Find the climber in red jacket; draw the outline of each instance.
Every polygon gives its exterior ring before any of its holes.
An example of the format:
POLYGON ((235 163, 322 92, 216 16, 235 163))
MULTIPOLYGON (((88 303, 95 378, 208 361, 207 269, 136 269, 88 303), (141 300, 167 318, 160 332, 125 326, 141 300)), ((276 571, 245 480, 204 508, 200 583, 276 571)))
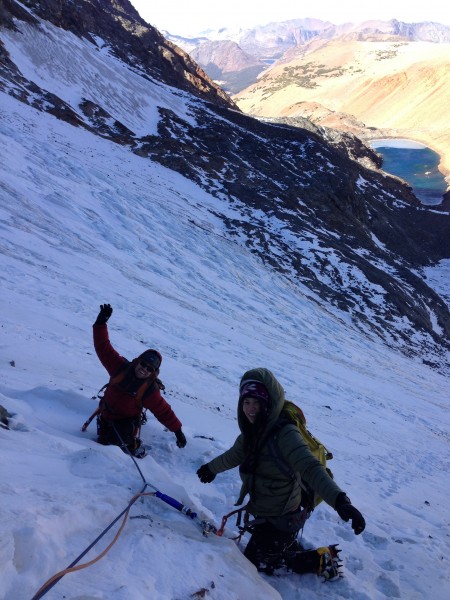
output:
POLYGON ((142 457, 146 454, 139 438, 141 426, 146 420, 145 410, 149 409, 162 424, 175 434, 177 446, 183 448, 187 443, 182 428, 182 424, 160 392, 164 387, 158 376, 162 358, 161 354, 153 349, 147 350, 131 361, 121 356, 110 343, 107 326, 107 322, 113 311, 111 305, 103 304, 93 326, 94 347, 98 357, 110 376, 110 380, 106 385, 96 413, 97 419, 98 441, 103 444, 114 444, 137 457, 142 457))

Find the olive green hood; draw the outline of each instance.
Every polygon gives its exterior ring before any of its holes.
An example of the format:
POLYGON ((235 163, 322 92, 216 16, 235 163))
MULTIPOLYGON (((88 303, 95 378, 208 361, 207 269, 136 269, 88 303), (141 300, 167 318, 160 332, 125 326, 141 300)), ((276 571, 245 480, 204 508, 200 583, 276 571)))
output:
MULTIPOLYGON (((272 372, 265 368, 256 368, 246 372, 242 377, 240 383, 240 389, 244 382, 252 381, 256 381, 264 385, 268 392, 270 399, 266 421, 265 431, 269 431, 273 426, 281 414, 285 400, 285 395, 284 390, 272 372)), ((243 433, 246 423, 246 418, 242 409, 242 402, 238 401, 238 411, 237 415, 239 428, 243 433)))

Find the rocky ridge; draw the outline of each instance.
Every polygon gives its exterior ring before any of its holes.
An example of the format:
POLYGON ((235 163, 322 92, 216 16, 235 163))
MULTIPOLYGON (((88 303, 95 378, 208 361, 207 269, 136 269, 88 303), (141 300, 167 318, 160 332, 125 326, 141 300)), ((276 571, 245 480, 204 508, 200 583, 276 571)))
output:
POLYGON ((96 44, 96 37, 111 47, 113 53, 132 68, 141 70, 143 75, 151 73, 152 77, 206 99, 228 107, 236 107, 228 95, 208 77, 201 67, 191 59, 187 53, 164 37, 157 29, 146 23, 128 0, 76 0, 72 2, 62 2, 58 0, 24 0, 20 3, 13 0, 4 0, 0 10, 0 26, 15 27, 14 18, 38 25, 38 21, 33 15, 67 30, 96 44), (22 5, 28 8, 33 12, 24 9, 22 5))

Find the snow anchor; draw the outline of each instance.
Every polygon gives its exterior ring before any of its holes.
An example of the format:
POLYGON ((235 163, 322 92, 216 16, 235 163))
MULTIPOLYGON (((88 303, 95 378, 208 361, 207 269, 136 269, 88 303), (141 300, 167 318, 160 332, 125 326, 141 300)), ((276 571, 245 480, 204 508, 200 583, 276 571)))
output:
POLYGON ((187 516, 193 519, 197 518, 197 513, 192 511, 193 510, 183 505, 182 503, 171 497, 158 491, 153 494, 160 499, 173 507, 187 516))
POLYGON ((219 535, 216 527, 207 521, 206 520, 202 520, 198 517, 198 513, 183 504, 177 500, 166 494, 156 491, 153 495, 171 506, 183 514, 195 521, 196 523, 201 529, 204 536, 207 536, 212 533, 218 535, 219 535))
POLYGON ((199 519, 198 514, 191 509, 185 506, 177 500, 157 490, 157 488, 147 482, 135 458, 123 441, 118 431, 113 425, 115 431, 122 445, 121 446, 124 451, 129 455, 137 469, 145 485, 151 487, 154 491, 154 495, 182 513, 194 520, 201 529, 204 536, 208 536, 212 533, 218 535, 216 527, 207 521, 199 519))

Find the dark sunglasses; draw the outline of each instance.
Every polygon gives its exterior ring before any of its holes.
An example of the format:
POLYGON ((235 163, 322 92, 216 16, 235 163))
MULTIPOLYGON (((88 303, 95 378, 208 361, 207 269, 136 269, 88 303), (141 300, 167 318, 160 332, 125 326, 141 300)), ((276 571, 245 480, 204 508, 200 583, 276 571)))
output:
POLYGON ((147 362, 140 360, 139 363, 141 367, 149 372, 155 372, 155 368, 147 362))

